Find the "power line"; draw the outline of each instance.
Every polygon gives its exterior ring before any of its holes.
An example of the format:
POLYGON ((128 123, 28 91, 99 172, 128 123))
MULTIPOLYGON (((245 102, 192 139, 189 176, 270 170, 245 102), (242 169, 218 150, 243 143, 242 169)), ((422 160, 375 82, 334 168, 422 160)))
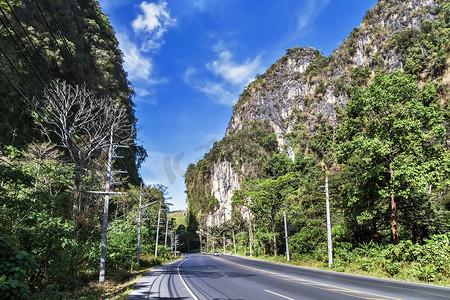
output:
MULTIPOLYGON (((20 20, 15 11, 9 2, 9 0, 5 0, 17 23, 21 28, 25 35, 28 41, 33 47, 35 51, 35 52, 40 59, 40 60, 47 70, 50 75, 54 77, 46 60, 43 58, 32 39, 31 39, 29 34, 28 32, 23 26, 20 20)), ((2 9, 2 13, 5 15, 6 14, 2 9)), ((35 63, 37 65, 35 61, 32 59, 35 63)), ((31 54, 29 54, 31 58, 31 54)), ((17 36, 19 36, 18 33, 17 36)))
MULTIPOLYGON (((72 61, 72 63, 75 67, 75 68, 79 75, 82 82, 86 84, 86 81, 77 64, 68 45, 66 37, 64 35, 61 30, 55 17, 52 9, 50 5, 47 0, 43 0, 45 5, 46 5, 47 9, 50 14, 52 20, 55 25, 56 29, 62 40, 65 47, 67 53, 72 61)), ((39 7, 39 10, 42 12, 38 0, 35 0, 39 7)), ((45 14, 41 13, 44 19, 45 19, 45 23, 48 24, 47 20, 46 20, 44 15, 45 14)), ((49 30, 51 30, 50 26, 48 26, 49 30)), ((55 42, 57 43, 57 41, 55 38, 55 42)), ((54 36, 53 33, 52 31, 52 36, 54 36)))
MULTIPOLYGON (((43 81, 41 77, 36 70, 36 69, 31 61, 33 61, 36 66, 38 64, 33 60, 32 56, 26 48, 13 26, 9 21, 6 16, 6 14, 2 8, 0 7, 2 13, 10 26, 15 33, 18 39, 21 43, 23 47, 27 52, 31 59, 28 58, 22 48, 14 38, 7 25, 2 21, 2 22, 7 29, 10 36, 13 41, 20 50, 22 54, 27 62, 32 68, 37 77, 38 77, 45 88, 52 90, 52 85, 47 82, 47 84, 43 81)), ((6 54, 4 50, 3 52, 11 65, 30 89, 36 98, 42 106, 43 101, 37 96, 36 92, 32 89, 30 84, 26 80, 14 66, 12 62, 6 54)), ((21 91, 19 91, 18 87, 14 85, 15 88, 32 108, 33 106, 21 91)), ((31 40, 28 34, 21 25, 20 25, 27 36, 28 40, 32 41, 31 40)), ((20 20, 14 12, 14 14, 16 19, 18 23, 21 24, 20 20)), ((48 95, 56 101, 52 93, 48 95)), ((88 149, 90 148, 84 141, 84 146, 88 149)), ((48 110, 45 106, 43 106, 49 115, 51 115, 48 110)), ((11 10, 12 8, 10 4, 8 0, 6 0, 11 10)), ((78 151, 82 150, 75 144, 78 151)), ((31 41, 33 47, 37 50, 35 45, 31 41)), ((36 111, 40 117, 44 117, 38 113, 40 112, 36 111)), ((8 81, 11 83, 12 82, 8 77, 8 81)), ((47 64, 46 64, 44 60, 44 63, 47 67, 49 69, 47 64)), ((103 164, 105 161, 103 158, 103 164)), ((101 156, 99 159, 102 160, 101 156)), ((50 31, 52 29, 49 27, 50 31)), ((40 56, 42 60, 42 56, 40 56)), ((64 60, 66 63, 68 62, 64 60)))
POLYGON ((34 65, 28 58, 24 52, 24 49, 28 54, 29 55, 31 59, 32 57, 28 50, 25 46, 14 28, 7 17, 3 9, 0 6, 0 11, 1 11, 6 21, 6 23, 0 17, 0 20, 3 25, 6 29, 9 35, 14 42, 18 47, 24 57, 30 65, 32 68, 34 72, 41 82, 43 82, 43 80, 37 71, 35 67, 35 61, 34 61, 34 65), (21 43, 22 47, 20 47, 10 30, 6 24, 7 23, 8 23, 10 28, 11 28, 19 41, 21 43))
MULTIPOLYGON (((8 55, 6 53, 0 45, 0 51, 5 57, 8 61, 9 63, 22 80, 28 87, 34 95, 38 101, 42 102, 42 101, 28 82, 22 75, 12 62, 8 55)), ((29 100, 17 86, 1 68, 0 71, 2 74, 15 89, 23 98, 28 105, 32 108, 33 108, 33 104, 29 102, 29 100)), ((74 144, 78 151, 82 151, 81 150, 76 143, 74 144)), ((40 114, 40 112, 35 110, 35 111, 40 117, 44 117, 40 114)), ((44 105, 44 109, 48 112, 47 108, 44 105)), ((94 169, 95 172, 101 172, 99 171, 94 169)), ((87 147, 87 143, 84 143, 86 147, 87 147)))
MULTIPOLYGON (((42 78, 37 71, 33 64, 37 65, 30 53, 23 43, 13 25, 8 20, 4 11, 2 9, 2 12, 9 25, 12 29, 25 50, 30 57, 29 59, 23 50, 14 38, 4 22, 3 24, 8 30, 9 35, 16 45, 21 51, 28 64, 29 64, 45 88, 46 85, 42 78)), ((42 101, 35 91, 14 65, 11 60, 3 49, 0 49, 7 59, 9 63, 30 90, 37 100, 42 104, 42 101)), ((27 38, 31 43, 40 58, 49 71, 50 75, 52 73, 48 65, 42 57, 26 31, 23 27, 17 15, 11 7, 9 1, 6 2, 13 12, 14 16, 21 27, 27 38)), ((79 72, 79 70, 69 49, 68 48, 67 41, 57 24, 57 21, 47 1, 46 0, 47 7, 49 10, 55 24, 58 28, 58 32, 63 40, 68 54, 72 56, 72 61, 79 72)), ((37 1, 35 1, 43 18, 57 46, 61 50, 61 56, 64 52, 58 42, 52 30, 50 25, 47 21, 41 7, 37 1)), ((14 88, 31 107, 34 106, 24 94, 3 71, 1 72, 14 88)), ((70 70, 72 69, 68 61, 64 59, 70 70)), ((50 116, 52 116, 45 107, 44 108, 50 116)), ((82 34, 86 47, 87 43, 82 34)), ((36 111, 41 118, 43 116, 37 111, 36 111)), ((100 156, 99 160, 105 162, 100 156)), ((95 69, 96 68, 94 62, 92 61, 95 69)), ((86 143, 83 144, 89 149, 86 143)), ((98 172, 95 168, 93 172, 98 172)), ((89 48, 87 50, 90 56, 89 48)), ((74 145, 80 150, 76 144, 74 145)), ((53 97, 53 96, 50 92, 50 96, 53 97)), ((80 26, 78 30, 81 30, 80 26)))
MULTIPOLYGON (((64 57, 63 54, 64 52, 57 40, 54 34, 52 29, 51 29, 50 25, 45 17, 45 16, 41 7, 41 6, 37 0, 35 0, 35 2, 37 5, 39 11, 42 16, 44 22, 49 30, 49 32, 51 35, 56 45, 59 49, 62 57, 66 64, 68 63, 64 57)), ((70 65, 68 65, 70 70, 72 72, 73 76, 75 72, 72 69, 70 65)))
MULTIPOLYGON (((34 90, 28 82, 23 76, 13 63, 10 58, 4 50, 0 44, 0 51, 7 60, 11 66, 30 90, 36 99, 42 104, 42 101, 34 90)), ((17 86, 13 82, 9 77, 4 71, 0 69, 1 72, 8 81, 16 90, 23 98, 28 105, 32 108, 34 106, 30 101, 17 86)), ((45 111, 51 116, 50 112, 48 111, 47 107, 43 106, 45 111)), ((33 110, 42 118, 43 118, 39 111, 33 110)), ((82 151, 81 150, 76 144, 77 143, 74 144, 78 151, 82 151)), ((87 145, 85 142, 85 146, 87 147, 87 145)))
POLYGON ((104 79, 104 75, 97 67, 91 53, 87 42, 85 37, 84 36, 83 31, 79 23, 78 19, 74 10, 73 4, 71 0, 68 0, 69 4, 75 20, 75 22, 79 31, 80 36, 81 36, 85 46, 85 48, 91 61, 98 79, 102 83, 104 88, 108 90, 108 86, 105 82, 104 79))

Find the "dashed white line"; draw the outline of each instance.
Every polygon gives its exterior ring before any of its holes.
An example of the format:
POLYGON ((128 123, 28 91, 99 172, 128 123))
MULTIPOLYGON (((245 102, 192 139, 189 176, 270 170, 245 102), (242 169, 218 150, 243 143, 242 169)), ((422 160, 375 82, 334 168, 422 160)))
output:
POLYGON ((187 259, 184 260, 179 264, 177 268, 178 274, 182 282, 189 293, 194 300, 199 300, 187 285, 183 279, 180 273, 180 267, 187 259))
POLYGON ((266 289, 267 290, 263 290, 269 293, 273 294, 286 299, 293 300, 294 300, 294 299, 280 294, 266 289))

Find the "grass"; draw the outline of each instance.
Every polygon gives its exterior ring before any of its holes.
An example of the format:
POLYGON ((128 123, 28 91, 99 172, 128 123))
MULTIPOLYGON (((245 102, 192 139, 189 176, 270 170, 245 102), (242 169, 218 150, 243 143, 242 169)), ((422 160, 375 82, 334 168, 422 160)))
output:
POLYGON ((186 216, 184 211, 178 211, 171 213, 169 216, 170 218, 174 218, 175 220, 173 226, 175 228, 180 225, 185 225, 186 223, 186 216))
MULTIPOLYGON (((310 257, 302 257, 299 259, 292 259, 288 263, 285 256, 274 256, 266 255, 254 256, 252 257, 255 259, 279 263, 295 266, 317 269, 360 275, 367 276, 411 282, 429 284, 441 286, 450 287, 450 278, 444 278, 431 282, 420 280, 416 275, 415 268, 412 263, 402 263, 398 274, 392 275, 388 274, 385 269, 379 267, 375 267, 367 269, 363 265, 358 262, 349 262, 335 261, 330 269, 327 262, 319 261, 310 257)), ((374 261, 371 265, 377 265, 374 261)))
MULTIPOLYGON (((152 269, 160 264, 155 264, 151 266, 148 264, 141 266, 134 270, 115 270, 106 273, 106 281, 99 284, 97 275, 91 277, 90 282, 87 287, 75 292, 70 298, 71 299, 95 300, 99 299, 120 300, 125 300, 133 289, 135 284, 147 273, 152 269)), ((168 260, 161 264, 170 263, 172 260, 168 260)))

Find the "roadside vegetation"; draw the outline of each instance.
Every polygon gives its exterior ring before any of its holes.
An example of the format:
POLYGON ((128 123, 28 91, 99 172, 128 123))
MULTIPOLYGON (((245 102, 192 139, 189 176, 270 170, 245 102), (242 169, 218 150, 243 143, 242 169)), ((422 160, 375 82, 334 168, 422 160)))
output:
POLYGON ((97 1, 59 0, 41 2, 31 1, 0 0, 0 43, 1 47, 0 68, 0 184, 0 299, 99 299, 102 294, 110 297, 132 287, 125 282, 152 267, 171 259, 169 250, 164 247, 164 232, 160 231, 158 255, 154 258, 157 216, 165 220, 168 210, 165 204, 167 188, 159 185, 143 186, 142 206, 155 203, 142 209, 140 264, 136 262, 138 229, 137 222, 141 179, 137 171, 147 155, 145 149, 136 143, 136 119, 134 113, 133 90, 122 67, 123 58, 113 29, 97 1), (105 282, 98 284, 105 196, 96 192, 105 192, 106 181, 111 181, 108 192, 113 192, 109 200, 105 282), (114 171, 108 172, 108 157, 114 171), (110 138, 114 144, 128 147, 111 147, 110 138))
POLYGON ((328 265, 325 195, 324 184, 326 176, 329 181, 333 250, 333 270, 405 280, 448 285, 450 276, 447 267, 450 261, 450 204, 448 190, 450 163, 450 151, 447 145, 447 104, 440 100, 444 95, 438 90, 439 84, 432 82, 425 84, 419 83, 416 76, 402 71, 395 70, 389 73, 377 73, 366 87, 353 87, 349 102, 341 114, 341 122, 336 129, 318 117, 313 134, 300 122, 289 135, 290 145, 296 153, 294 162, 284 152, 260 155, 262 163, 253 165, 258 171, 246 174, 240 188, 234 192, 232 217, 228 222, 219 226, 208 227, 203 222, 193 223, 195 231, 204 233, 211 252, 211 241, 216 240, 215 250, 222 251, 224 239, 227 252, 234 252, 233 235, 240 253, 249 255, 251 242, 253 256, 286 262, 283 211, 285 207, 289 247, 293 264, 323 267, 328 265), (251 212, 251 218, 243 217, 242 212, 251 212))
MULTIPOLYGON (((406 19, 427 16, 416 28, 393 30, 388 22, 395 23, 398 7, 404 2, 380 0, 377 6, 368 11, 360 27, 356 28, 331 56, 327 57, 312 49, 294 48, 246 88, 234 109, 235 114, 256 115, 255 119, 243 121, 239 129, 217 143, 203 159, 188 169, 186 180, 189 208, 188 229, 197 239, 192 242, 198 248, 200 231, 204 248, 211 252, 212 239, 217 250, 234 253, 235 246, 240 254, 257 257, 286 263, 286 250, 284 216, 285 209, 291 263, 328 269, 328 263, 325 180, 327 180, 330 203, 333 258, 331 270, 420 282, 449 285, 450 245, 450 212, 449 79, 450 1, 438 0, 435 7, 425 7, 407 12, 406 19), (281 81, 280 77, 286 61, 294 61, 306 53, 309 65, 304 72, 296 74, 295 80, 315 89, 304 99, 297 99, 302 105, 292 108, 293 114, 285 119, 289 133, 281 137, 290 142, 282 149, 270 146, 269 138, 274 135, 269 122, 276 124, 279 120, 260 122, 256 118, 268 119, 258 113, 259 95, 263 95, 266 87, 281 81), (218 208, 219 200, 212 197, 210 173, 218 161, 229 162, 242 181, 233 194, 231 219, 219 226, 206 226, 207 216, 218 208), (313 103, 319 103, 325 92, 346 100, 344 105, 335 104, 336 122, 330 122, 313 103), (365 53, 367 61, 361 64, 354 59, 358 52, 365 53)), ((268 109, 276 109, 286 101, 281 95, 268 109)))
MULTIPOLYGON (((328 268, 327 244, 324 235, 316 245, 313 251, 301 254, 295 252, 291 253, 290 261, 288 263, 285 255, 264 255, 257 246, 252 254, 252 258, 297 266, 327 270, 346 273, 413 282, 428 283, 450 287, 450 275, 448 271, 448 262, 450 258, 449 234, 434 235, 430 240, 426 240, 424 245, 414 244, 410 241, 402 241, 397 245, 385 245, 372 242, 359 244, 354 246, 347 242, 335 242, 332 268, 328 268)), ((245 247, 241 241, 237 246, 237 254, 249 257, 249 246, 245 247)), ((229 253, 232 245, 228 244, 226 253, 229 253)), ((311 239, 317 240, 316 236, 310 235, 311 239)), ((293 242, 290 246, 298 249, 293 242)))

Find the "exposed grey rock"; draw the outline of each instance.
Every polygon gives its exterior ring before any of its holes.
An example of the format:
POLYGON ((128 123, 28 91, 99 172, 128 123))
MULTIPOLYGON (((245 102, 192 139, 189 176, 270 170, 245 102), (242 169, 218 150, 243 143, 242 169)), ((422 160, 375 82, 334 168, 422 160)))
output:
MULTIPOLYGON (((348 48, 348 44, 351 37, 340 47, 333 54, 335 62, 332 74, 324 74, 319 69, 319 75, 311 79, 306 73, 307 69, 317 58, 318 51, 310 47, 293 49, 268 70, 265 77, 248 86, 245 92, 246 98, 241 97, 235 108, 226 131, 226 135, 234 134, 245 126, 245 121, 254 119, 268 122, 273 126, 277 139, 280 151, 285 151, 294 160, 294 154, 286 138, 286 134, 292 131, 294 124, 298 121, 296 112, 303 112, 306 117, 305 125, 310 127, 319 115, 334 127, 337 123, 336 110, 336 105, 344 105, 349 101, 345 94, 335 95, 334 84, 339 77, 344 76, 349 81, 349 68, 364 66, 369 66, 373 72, 372 60, 375 54, 381 54, 388 70, 404 68, 400 56, 395 49, 386 49, 382 48, 393 34, 406 28, 416 28, 425 20, 430 20, 434 18, 431 12, 436 5, 436 0, 413 0, 409 1, 395 0, 380 0, 378 5, 363 20, 357 32, 353 36, 355 44, 354 52, 349 61, 345 59, 348 48), (321 83, 326 85, 325 93, 317 93, 316 89, 321 83)), ((208 225, 220 225, 231 218, 231 199, 233 191, 240 188, 241 179, 231 167, 231 161, 221 160, 216 163, 211 171, 212 185, 211 194, 220 201, 217 210, 209 215, 207 219, 208 225)), ((315 128, 308 128, 313 132, 315 128)))

